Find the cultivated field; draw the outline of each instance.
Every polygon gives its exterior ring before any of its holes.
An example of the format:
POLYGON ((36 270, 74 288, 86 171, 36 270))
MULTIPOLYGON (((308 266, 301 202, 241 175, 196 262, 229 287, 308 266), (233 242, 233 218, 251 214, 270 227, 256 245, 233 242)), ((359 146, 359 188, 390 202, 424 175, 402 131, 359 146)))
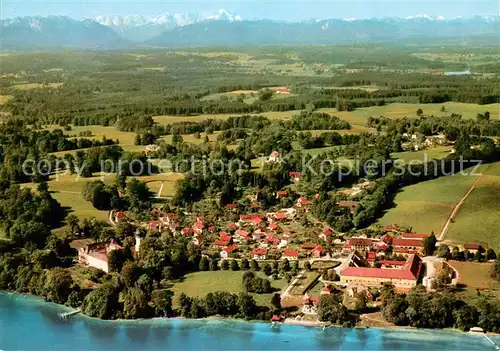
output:
POLYGON ((470 175, 455 175, 453 176, 447 176, 405 187, 396 195, 395 202, 395 207, 390 209, 386 213, 379 221, 380 224, 385 225, 397 224, 401 225, 410 226, 418 232, 429 233, 433 231, 437 234, 441 231, 448 217, 451 213, 454 207, 467 192, 478 177, 470 175))
MULTIPOLYGON (((500 176, 490 175, 483 175, 476 187, 463 203, 454 219, 450 225, 444 239, 461 243, 474 242, 478 242, 488 247, 492 247, 496 250, 500 250, 500 176)), ((500 163, 496 163, 495 171, 498 171, 500 163)))
MULTIPOLYGON (((437 236, 456 205, 468 191, 480 175, 455 175, 440 178, 405 187, 396 195, 394 208, 389 209, 378 222, 383 225, 396 224, 410 226, 415 230, 419 232, 429 233, 433 230, 437 236)), ((500 231, 498 225, 500 221, 500 176, 490 174, 498 174, 500 167, 500 162, 480 166, 477 172, 484 174, 475 188, 467 198, 452 221, 444 237, 444 241, 450 241, 454 243, 479 242, 495 249, 500 249, 500 231)))
POLYGON ((13 86, 15 89, 22 90, 27 90, 43 88, 50 88, 54 89, 55 88, 59 88, 64 83, 48 83, 44 84, 34 83, 27 83, 25 84, 17 84, 13 86))
POLYGON ((365 126, 367 117, 375 117, 384 116, 389 118, 416 117, 416 112, 420 107, 426 115, 445 116, 453 113, 460 114, 465 118, 476 118, 477 113, 483 113, 489 110, 491 119, 500 119, 500 104, 495 104, 483 105, 463 103, 453 102, 447 102, 442 104, 418 104, 394 103, 383 106, 376 106, 364 108, 360 108, 353 111, 338 111, 334 108, 324 108, 319 110, 339 117, 349 122, 353 125, 365 126), (441 111, 442 106, 445 106, 445 112, 441 111))
MULTIPOLYGON (((242 278, 245 271, 224 271, 215 271, 199 272, 187 274, 181 282, 175 284, 171 290, 174 292, 174 308, 178 303, 178 297, 182 292, 191 297, 203 297, 210 292, 222 291, 222 290, 233 293, 238 293, 243 292, 242 285, 242 278)), ((251 294, 254 298, 258 305, 269 306, 273 294, 279 291, 287 285, 286 279, 274 280, 270 278, 271 285, 276 291, 266 294, 251 294)), ((257 272, 258 276, 265 277, 263 272, 257 272)))

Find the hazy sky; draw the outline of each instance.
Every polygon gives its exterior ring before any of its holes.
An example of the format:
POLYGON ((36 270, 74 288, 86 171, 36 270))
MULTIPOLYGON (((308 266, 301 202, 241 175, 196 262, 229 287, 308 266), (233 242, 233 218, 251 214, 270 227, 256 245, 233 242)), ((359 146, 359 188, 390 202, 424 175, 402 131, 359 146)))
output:
POLYGON ((451 18, 460 16, 483 15, 491 15, 500 13, 499 0, 460 1, 424 0, 418 2, 405 0, 392 1, 370 0, 372 1, 352 0, 337 1, 333 0, 306 1, 290 0, 228 0, 224 1, 192 0, 177 1, 165 0, 91 0, 87 1, 77 0, 0 0, 1 18, 7 18, 30 15, 66 15, 76 18, 92 17, 98 15, 116 15, 139 14, 151 16, 164 12, 194 12, 202 14, 212 14, 222 7, 230 12, 239 14, 244 19, 262 18, 293 21, 311 19, 341 18, 403 17, 421 14, 451 18))

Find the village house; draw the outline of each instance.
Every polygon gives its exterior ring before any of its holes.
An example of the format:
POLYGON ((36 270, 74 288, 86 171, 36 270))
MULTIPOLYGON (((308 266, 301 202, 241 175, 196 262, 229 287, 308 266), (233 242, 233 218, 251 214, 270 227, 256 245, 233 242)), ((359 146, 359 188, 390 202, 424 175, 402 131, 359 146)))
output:
POLYGON ((319 236, 319 238, 324 239, 322 240, 326 241, 335 233, 329 228, 324 228, 322 232, 319 236))
POLYGON ((386 283, 390 283, 399 289, 408 290, 416 286, 422 271, 422 261, 418 255, 410 255, 405 263, 402 267, 397 269, 385 268, 359 267, 346 267, 341 273, 341 282, 348 285, 350 284, 361 285, 359 284, 369 287, 380 287, 386 283))
POLYGON ((289 249, 285 249, 282 256, 283 259, 293 260, 297 260, 299 256, 299 252, 295 250, 289 249))
POLYGON ((238 225, 248 224, 256 226, 260 225, 263 221, 263 216, 254 214, 250 214, 248 215, 240 215, 240 218, 238 222, 238 225))
POLYGON ((317 307, 319 300, 319 298, 315 297, 309 297, 307 293, 304 296, 302 306, 302 313, 307 314, 316 314, 317 312, 317 307))
POLYGON ((276 198, 283 198, 287 197, 288 194, 287 191, 277 191, 276 194, 276 198))
POLYGON ((265 248, 259 247, 261 248, 255 248, 251 251, 254 260, 265 260, 267 257, 267 249, 265 248))
POLYGON ((156 152, 160 149, 160 146, 155 144, 151 144, 146 146, 145 147, 145 154, 148 155, 152 154, 156 152))
POLYGON ((322 255, 324 250, 323 246, 319 245, 318 245, 314 247, 314 248, 311 252, 311 256, 315 258, 320 258, 322 255))
POLYGON ((393 248, 395 253, 403 254, 403 255, 407 254, 411 254, 415 253, 422 254, 423 250, 423 240, 421 239, 393 238, 393 248))
POLYGON ((222 259, 226 259, 230 257, 231 254, 237 251, 238 247, 237 245, 233 244, 229 246, 220 251, 220 256, 222 259))
POLYGON ((116 213, 115 218, 115 222, 124 221, 126 221, 128 218, 124 211, 119 211, 117 212, 116 213))
POLYGON ((363 251, 369 251, 371 247, 373 242, 372 239, 368 238, 360 238, 354 237, 347 240, 342 249, 343 252, 350 252, 358 250, 363 251))
POLYGON ((291 171, 289 172, 289 176, 292 182, 295 183, 299 182, 301 178, 301 172, 291 171))
POLYGON ((482 246, 477 243, 467 243, 465 244, 464 245, 464 250, 468 250, 470 252, 474 254, 479 251, 481 251, 483 250, 482 246))
POLYGON ((276 162, 280 162, 281 160, 281 155, 279 151, 273 151, 268 158, 267 162, 272 163, 276 162))
POLYGON ((355 201, 339 201, 337 204, 338 207, 343 208, 347 208, 352 213, 354 213, 355 208, 359 205, 359 202, 355 201))
POLYGON ((276 89, 275 92, 277 94, 287 95, 291 93, 290 92, 288 88, 278 88, 280 89, 276 89))
POLYGON ((305 197, 301 197, 297 200, 296 205, 296 206, 300 208, 308 206, 311 204, 311 201, 307 200, 307 198, 305 197))

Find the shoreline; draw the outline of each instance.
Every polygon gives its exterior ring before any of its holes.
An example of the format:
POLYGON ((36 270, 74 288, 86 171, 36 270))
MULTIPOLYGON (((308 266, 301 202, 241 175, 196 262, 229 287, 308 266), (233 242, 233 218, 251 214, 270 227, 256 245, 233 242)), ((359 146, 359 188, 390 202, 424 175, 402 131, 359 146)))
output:
MULTIPOLYGON (((281 322, 275 322, 260 320, 248 320, 235 318, 231 317, 215 316, 193 319, 180 316, 172 317, 158 317, 143 319, 115 319, 111 320, 92 317, 86 315, 81 312, 69 318, 92 321, 102 323, 109 323, 113 324, 122 323, 124 324, 135 323, 172 322, 205 322, 210 321, 247 323, 258 324, 266 324, 270 326, 279 325, 295 326, 300 327, 313 328, 318 330, 335 328, 336 329, 347 329, 358 330, 367 329, 399 331, 401 332, 405 330, 418 332, 422 331, 434 332, 432 331, 448 332, 456 334, 482 336, 486 335, 500 338, 500 334, 488 332, 484 333, 471 331, 465 332, 455 328, 435 329, 427 329, 408 326, 364 326, 344 327, 326 322, 307 321, 297 320, 290 317, 286 318, 281 322)), ((66 312, 77 311, 74 308, 67 306, 44 300, 38 296, 35 295, 4 290, 0 290, 0 296, 3 294, 17 298, 22 297, 30 300, 43 307, 49 307, 66 312)))

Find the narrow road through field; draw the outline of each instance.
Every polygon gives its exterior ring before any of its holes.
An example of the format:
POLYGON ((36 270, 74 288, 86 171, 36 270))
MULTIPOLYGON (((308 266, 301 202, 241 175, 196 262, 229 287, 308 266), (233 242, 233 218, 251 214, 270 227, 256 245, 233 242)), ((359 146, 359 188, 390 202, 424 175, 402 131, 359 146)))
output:
POLYGON ((161 197, 162 190, 164 185, 164 182, 162 182, 157 194, 156 197, 159 198, 161 197))
POLYGON ((451 222, 458 212, 461 206, 476 187, 479 182, 482 178, 484 174, 481 173, 477 180, 472 184, 470 188, 467 192, 460 200, 455 206, 453 210, 447 220, 438 238, 438 241, 442 241, 447 230, 451 222))

